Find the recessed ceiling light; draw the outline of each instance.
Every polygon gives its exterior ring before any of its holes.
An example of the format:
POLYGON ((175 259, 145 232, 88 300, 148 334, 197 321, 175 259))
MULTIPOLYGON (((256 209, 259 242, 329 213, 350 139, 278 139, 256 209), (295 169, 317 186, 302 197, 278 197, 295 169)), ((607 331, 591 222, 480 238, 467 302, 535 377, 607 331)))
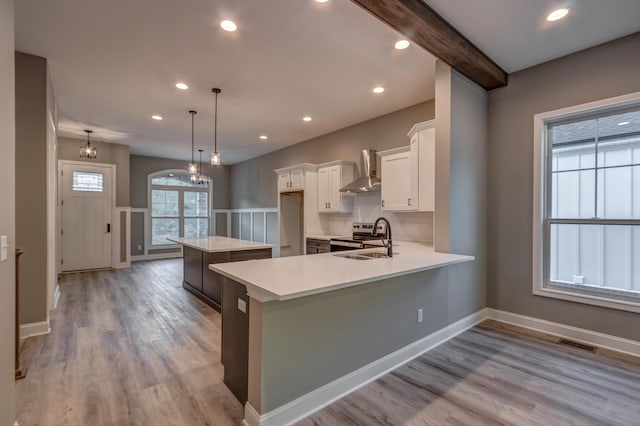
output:
POLYGON ((303 116, 303 121, 308 122, 312 121, 312 118, 309 116, 305 116, 304 118, 303 116))
POLYGON ((551 12, 547 17, 547 21, 551 22, 559 20, 565 17, 569 13, 569 9, 565 8, 561 8, 551 12))
POLYGON ((159 121, 163 119, 163 117, 158 115, 154 115, 153 114, 152 119, 157 120, 159 121))
POLYGON ((399 50, 402 50, 407 48, 410 44, 408 40, 403 40, 400 40, 395 43, 395 48, 399 50))
POLYGON ((259 139, 263 140, 267 140, 269 138, 265 135, 261 135, 260 134, 259 139))
POLYGON ((184 83, 180 82, 176 84, 177 89, 186 90, 188 89, 188 85, 184 83))
POLYGON ((233 21, 229 20, 223 20, 220 24, 221 28, 226 31, 232 32, 237 30, 237 26, 233 21))
POLYGON ((325 3, 329 0, 314 0, 318 3, 325 3))
POLYGON ((385 91, 384 87, 380 86, 376 86, 372 91, 377 94, 383 93, 385 91))
POLYGON ((617 123, 617 125, 622 126, 624 126, 630 124, 630 122, 628 121, 625 121, 617 123))

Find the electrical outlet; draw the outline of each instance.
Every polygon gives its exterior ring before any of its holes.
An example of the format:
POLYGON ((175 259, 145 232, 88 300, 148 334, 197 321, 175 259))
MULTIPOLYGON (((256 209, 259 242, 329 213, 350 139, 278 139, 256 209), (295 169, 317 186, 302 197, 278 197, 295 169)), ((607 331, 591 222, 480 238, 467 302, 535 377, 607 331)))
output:
POLYGON ((422 323, 423 321, 423 309, 421 308, 417 310, 417 321, 418 323, 422 323))
POLYGON ((142 249, 142 245, 138 245, 137 248, 138 251, 141 251, 142 249))

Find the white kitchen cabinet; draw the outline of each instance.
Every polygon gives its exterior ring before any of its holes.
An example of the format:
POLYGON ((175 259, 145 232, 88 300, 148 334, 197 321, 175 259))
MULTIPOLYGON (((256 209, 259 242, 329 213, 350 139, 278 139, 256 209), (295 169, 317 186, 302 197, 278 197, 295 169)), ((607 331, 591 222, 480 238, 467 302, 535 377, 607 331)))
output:
POLYGON ((381 195, 382 209, 386 211, 434 211, 435 197, 435 120, 414 125, 408 135, 410 139, 410 146, 380 152, 382 181, 381 188, 381 195))
POLYGON ((278 175, 278 188, 279 192, 295 191, 304 189, 304 167, 293 167, 291 168, 279 169, 276 171, 278 175))
POLYGON ((381 197, 382 209, 386 211, 413 211, 417 210, 417 204, 415 201, 414 179, 412 179, 413 160, 414 160, 410 147, 404 147, 398 149, 386 151, 381 154, 381 197))
POLYGON ((340 188, 353 181, 354 177, 354 163, 343 161, 338 161, 324 164, 318 166, 318 211, 321 213, 344 212, 351 212, 353 208, 353 197, 339 192, 340 188))

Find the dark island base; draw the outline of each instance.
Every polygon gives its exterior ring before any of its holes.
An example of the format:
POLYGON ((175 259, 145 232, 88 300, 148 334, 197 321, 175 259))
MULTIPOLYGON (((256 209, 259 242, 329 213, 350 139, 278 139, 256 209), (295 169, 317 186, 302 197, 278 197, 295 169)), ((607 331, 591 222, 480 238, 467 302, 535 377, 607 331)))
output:
POLYGON ((222 283, 223 277, 209 269, 210 264, 242 261, 256 259, 272 258, 272 248, 262 249, 233 251, 209 253, 200 250, 185 246, 183 252, 184 273, 183 288, 199 298, 218 312, 222 312, 222 283))
POLYGON ((221 303, 217 302, 198 290, 189 285, 186 281, 183 281, 183 288, 197 297, 202 301, 214 309, 218 312, 222 313, 222 307, 221 303))

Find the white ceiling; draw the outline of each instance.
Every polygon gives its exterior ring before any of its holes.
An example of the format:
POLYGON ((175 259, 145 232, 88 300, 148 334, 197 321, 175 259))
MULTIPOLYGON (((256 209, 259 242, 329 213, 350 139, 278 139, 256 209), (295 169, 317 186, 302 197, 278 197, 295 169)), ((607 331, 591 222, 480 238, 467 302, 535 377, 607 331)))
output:
POLYGON ((510 73, 606 42, 635 32, 640 31, 640 0, 481 0, 424 0, 437 12, 505 70, 510 73), (546 17, 550 12, 561 7, 567 7, 570 11, 566 18, 555 22, 547 22, 546 17))
MULTIPOLYGON (((434 57, 414 44, 403 52, 392 49, 398 34, 348 0, 332 0, 321 5, 312 0, 190 0, 186 2, 171 0, 21 0, 16 3, 16 49, 48 58, 58 107, 60 135, 83 138, 83 128, 93 128, 97 139, 131 145, 131 153, 185 159, 190 158, 190 109, 196 109, 196 148, 204 148, 208 154, 213 148, 213 87, 220 87, 218 147, 225 164, 235 163, 433 98, 434 94, 434 57), (225 33, 217 24, 226 17, 239 23, 237 33, 225 33), (378 83, 387 89, 383 95, 373 95, 370 90, 378 83), (191 87, 183 92, 173 86, 181 80, 191 87), (315 119, 309 124, 300 119, 307 113, 315 119), (149 117, 157 113, 165 118, 158 123, 149 117), (258 140, 259 134, 268 134, 269 141, 258 140)), ((640 30, 640 0, 482 0, 424 0, 509 73, 611 40, 640 30), (572 10, 566 19, 550 24, 544 19, 551 10, 564 5, 572 10)))
POLYGON ((83 129, 91 127, 97 140, 129 144, 132 153, 182 159, 190 158, 190 109, 196 109, 196 148, 213 149, 213 87, 220 87, 219 104, 218 148, 226 165, 238 162, 433 98, 435 57, 413 45, 403 51, 393 49, 398 34, 348 0, 331 0, 323 5, 311 0, 108 0, 21 0, 16 3, 16 50, 48 58, 58 109, 60 135, 83 138, 83 129), (233 19, 240 27, 236 33, 224 32, 218 25, 222 19, 233 19), (387 91, 380 95, 371 94, 371 89, 378 84, 383 84, 387 91), (185 81, 191 88, 183 92, 173 86, 179 81, 185 81), (308 113, 314 118, 312 122, 304 123, 301 118, 308 113), (269 141, 258 140, 259 134, 268 134, 269 141), (164 116, 162 121, 151 120, 153 114, 164 116))

